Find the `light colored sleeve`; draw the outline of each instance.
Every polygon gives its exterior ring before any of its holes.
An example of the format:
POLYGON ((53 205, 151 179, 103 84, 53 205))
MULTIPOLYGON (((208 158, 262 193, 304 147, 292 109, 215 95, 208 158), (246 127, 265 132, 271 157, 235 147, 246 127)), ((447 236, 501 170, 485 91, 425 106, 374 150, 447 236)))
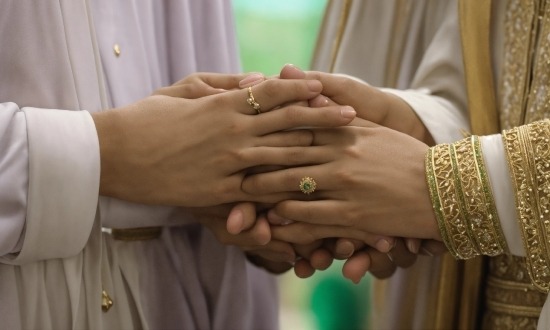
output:
POLYGON ((480 137, 486 169, 488 175, 501 225, 510 253, 517 256, 525 256, 520 229, 517 219, 513 184, 512 186, 511 175, 508 168, 506 157, 501 134, 492 135, 480 137))
POLYGON ((88 112, 30 108, 20 109, 15 103, 0 103, 0 217, 0 263, 21 264, 43 259, 68 257, 79 253, 86 244, 94 222, 98 200, 100 166, 99 155, 99 145, 94 123, 88 112))
POLYGON ((470 131, 469 117, 467 110, 467 97, 465 85, 458 20, 457 6, 448 6, 445 20, 441 25, 427 49, 414 76, 410 89, 405 91, 386 89, 384 90, 400 97, 411 106, 437 143, 447 143, 456 141, 464 137, 464 132, 470 131))

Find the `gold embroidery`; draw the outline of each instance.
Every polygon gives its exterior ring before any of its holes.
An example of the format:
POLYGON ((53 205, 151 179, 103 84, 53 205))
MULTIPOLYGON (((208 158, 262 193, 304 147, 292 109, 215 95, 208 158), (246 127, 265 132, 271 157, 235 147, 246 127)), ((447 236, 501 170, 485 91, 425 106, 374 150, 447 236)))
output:
POLYGON ((428 183, 429 190, 432 202, 438 225, 443 241, 449 250, 451 254, 454 258, 458 259, 459 257, 450 239, 446 226, 442 208, 441 201, 438 191, 436 181, 434 167, 435 167, 434 160, 434 148, 429 148, 426 154, 425 164, 426 168, 426 176, 428 183))
POLYGON ((508 250, 501 227, 482 157, 480 144, 477 136, 473 136, 451 144, 443 144, 430 148, 426 156, 426 173, 431 197, 442 238, 455 258, 468 259, 483 254, 492 256, 502 254, 508 250))
POLYGON ((516 128, 503 132, 503 139, 516 196, 517 213, 527 258, 527 268, 534 285, 543 292, 548 292, 550 285, 550 256, 548 247, 550 235, 550 214, 548 193, 550 193, 550 155, 548 143, 550 135, 549 129, 550 121, 545 120, 516 128))
POLYGON ((504 48, 502 80, 501 79, 500 96, 501 105, 500 109, 501 127, 506 128, 510 128, 522 124, 522 114, 524 107, 524 101, 523 97, 526 93, 529 71, 531 33, 535 15, 535 8, 534 1, 514 0, 510 0, 506 9, 505 26, 505 34, 506 38, 504 48))
POLYGON ((485 168, 481 153, 480 143, 477 135, 470 138, 464 139, 454 144, 457 151, 457 162, 456 175, 460 177, 461 184, 462 202, 465 206, 464 210, 470 232, 470 236, 474 238, 480 254, 491 256, 499 255, 507 251, 507 245, 503 236, 490 187, 484 168, 485 168))
POLYGON ((509 255, 501 255, 490 259, 489 266, 489 275, 485 295, 487 310, 484 316, 483 325, 483 329, 536 329, 538 318, 546 299, 546 294, 539 292, 531 283, 525 263, 525 258, 517 257, 509 255))
POLYGON ((449 239, 447 243, 456 253, 456 257, 463 259, 471 258, 476 255, 472 242, 469 238, 467 232, 467 227, 464 223, 459 207, 459 198, 455 184, 453 168, 453 162, 451 158, 451 146, 448 144, 442 144, 433 147, 433 171, 435 179, 435 184, 437 191, 440 204, 440 209, 443 216, 443 222, 449 239))
POLYGON ((540 120, 548 117, 548 110, 550 107, 550 72, 549 68, 550 64, 550 43, 548 39, 550 35, 550 1, 537 1, 539 8, 539 12, 538 19, 535 19, 538 30, 534 39, 537 39, 533 42, 537 47, 533 55, 532 74, 532 81, 527 100, 525 119, 524 123, 528 123, 540 120))

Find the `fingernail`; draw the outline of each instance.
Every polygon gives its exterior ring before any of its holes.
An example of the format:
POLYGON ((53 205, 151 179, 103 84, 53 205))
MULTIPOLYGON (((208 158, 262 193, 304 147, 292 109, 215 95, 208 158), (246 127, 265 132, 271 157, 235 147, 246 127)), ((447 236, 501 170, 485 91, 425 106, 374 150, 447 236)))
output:
POLYGON ((415 244, 415 242, 411 240, 407 240, 406 244, 408 249, 411 253, 416 254, 418 253, 419 249, 420 248, 418 244, 415 244))
POLYGON ((246 77, 239 82, 239 86, 240 88, 244 88, 248 87, 253 86, 258 83, 264 80, 265 79, 263 75, 262 74, 254 73, 252 74, 251 74, 246 77))
POLYGON ((432 257, 435 255, 429 251, 429 250, 424 247, 421 247, 420 249, 423 253, 424 254, 429 256, 432 257))
POLYGON ((320 81, 316 80, 307 80, 306 83, 310 91, 315 92, 320 92, 322 89, 322 85, 320 81))
POLYGON ((293 223, 294 221, 280 216, 275 213, 276 212, 270 211, 267 216, 268 220, 269 223, 273 225, 287 225, 293 223))
POLYGON ((229 216, 228 221, 227 219, 228 227, 228 232, 234 235, 238 234, 243 230, 244 224, 244 217, 242 212, 238 210, 237 211, 233 211, 229 216))
POLYGON ((279 224, 283 226, 288 225, 294 223, 294 221, 289 219, 282 219, 281 223, 279 224))
POLYGON ((336 246, 335 253, 338 257, 347 258, 349 258, 354 252, 354 248, 355 248, 351 242, 345 242, 347 243, 340 244, 336 246))
POLYGON ((356 114, 356 112, 352 107, 346 106, 341 109, 341 114, 344 118, 349 119, 355 118, 356 114))
POLYGON ((392 247, 389 241, 385 239, 379 239, 375 244, 376 249, 381 252, 384 253, 386 253, 390 251, 392 247))
POLYGON ((289 63, 288 63, 284 65, 286 66, 284 67, 289 67, 297 70, 302 72, 304 71, 297 66, 293 64, 289 63))
POLYGON ((309 105, 312 107, 321 107, 326 106, 330 103, 329 102, 328 98, 322 95, 319 95, 313 98, 314 99, 309 100, 309 105))

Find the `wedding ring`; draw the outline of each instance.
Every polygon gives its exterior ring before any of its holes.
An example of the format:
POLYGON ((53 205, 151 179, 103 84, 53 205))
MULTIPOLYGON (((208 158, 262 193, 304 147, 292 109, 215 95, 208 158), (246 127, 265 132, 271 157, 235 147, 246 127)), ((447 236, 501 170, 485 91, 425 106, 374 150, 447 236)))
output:
POLYGON ((299 187, 302 192, 307 195, 308 195, 314 192, 316 188, 316 183, 314 179, 310 177, 303 177, 300 182, 299 187))
POLYGON ((261 112, 261 107, 259 103, 255 101, 255 99, 252 92, 252 87, 248 87, 248 95, 247 102, 259 115, 261 112))

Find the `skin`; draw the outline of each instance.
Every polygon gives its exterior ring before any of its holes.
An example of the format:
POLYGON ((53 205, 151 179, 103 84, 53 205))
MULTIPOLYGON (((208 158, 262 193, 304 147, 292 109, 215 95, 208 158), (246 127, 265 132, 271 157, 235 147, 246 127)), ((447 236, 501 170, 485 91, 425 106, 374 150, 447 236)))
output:
MULTIPOLYGON (((307 277, 314 273, 316 269, 326 269, 334 258, 344 259, 349 258, 344 265, 343 272, 346 277, 356 282, 369 270, 379 277, 389 276, 394 271, 396 266, 407 266, 412 258, 410 252, 402 253, 402 243, 396 243, 391 253, 391 260, 385 254, 368 247, 361 241, 346 239, 320 239, 304 244, 290 244, 272 237, 270 229, 264 216, 257 214, 255 208, 242 203, 235 205, 226 205, 213 208, 191 208, 190 212, 194 213, 204 225, 210 228, 221 242, 225 244, 237 245, 247 252, 252 261, 274 272, 287 271, 292 265, 292 259, 299 258, 294 265, 294 270, 299 277, 307 277), (228 218, 227 224, 222 220, 228 218)), ((183 81, 159 91, 169 96, 190 98, 205 96, 198 94, 215 95, 236 87, 236 82, 243 77, 236 75, 231 79, 207 76, 203 77, 192 76, 183 81)), ((314 73, 316 77, 324 80, 323 93, 335 96, 342 92, 341 81, 331 82, 331 75, 314 73)), ((317 96, 308 100, 297 101, 293 104, 308 104, 319 107, 336 106, 335 102, 321 95, 317 96)), ((293 73, 292 67, 285 67, 281 73, 282 79, 290 72, 291 77, 293 73)), ((386 126, 391 115, 379 116, 386 120, 386 126)), ((363 115, 367 113, 366 108, 361 108, 363 115)), ((357 237, 365 238, 364 234, 359 233, 357 237)), ((343 90, 353 90, 349 85, 343 90)), ((372 99, 381 98, 375 94, 372 99)), ((309 72, 308 80, 312 78, 309 72)), ((259 99, 255 91, 255 98, 259 99)), ((403 126, 403 130, 408 127, 403 126)), ((414 130, 410 132, 419 132, 414 130)))
MULTIPOLYGON (((345 104, 352 104, 357 107, 359 116, 373 120, 383 125, 392 126, 396 130, 404 132, 416 138, 432 143, 431 137, 414 113, 401 99, 381 92, 364 84, 359 84, 349 79, 327 74, 315 72, 305 73, 292 66, 286 66, 281 70, 280 79, 294 79, 313 78, 321 80, 324 85, 323 94, 308 101, 310 105, 320 107, 337 104, 330 98, 323 95, 327 95, 345 104), (358 94, 361 98, 357 99, 358 94)), ((365 245, 362 241, 341 238, 337 239, 313 240, 304 246, 304 242, 293 244, 296 251, 302 250, 299 260, 295 263, 294 270, 299 277, 309 277, 317 270, 326 269, 332 262, 333 258, 348 259, 343 268, 343 275, 356 283, 368 270, 374 270, 375 274, 380 277, 393 273, 395 266, 409 266, 420 249, 421 241, 413 238, 397 243, 390 240, 392 246, 379 248, 383 253, 391 249, 392 258, 381 257, 377 251, 365 245), (404 243, 409 248, 401 252, 404 243), (388 268, 386 272, 379 264, 383 265, 388 268)), ((261 75, 256 74, 241 82, 240 87, 244 88, 255 84, 264 79, 261 75)), ((270 220, 271 224, 292 223, 292 220, 281 217, 270 211, 270 220)), ((426 254, 433 254, 440 253, 439 245, 430 244, 420 252, 426 254)), ((330 227, 327 231, 318 226, 310 230, 319 232, 324 231, 323 236, 335 236, 335 229, 330 227)), ((296 234, 303 237, 303 230, 297 230, 296 234)))
MULTIPOLYGON (((309 101, 310 105, 321 107, 327 105, 334 104, 334 100, 354 106, 358 113, 358 117, 370 119, 380 125, 387 126, 433 146, 433 140, 428 132, 409 106, 400 99, 390 94, 384 93, 367 85, 347 78, 316 72, 305 73, 292 66, 285 66, 281 72, 281 78, 292 79, 308 77, 318 79, 323 82, 323 94, 309 101)), ((361 253, 355 252, 346 263, 343 270, 345 276, 353 280, 362 277, 367 270, 377 270, 377 276, 385 275, 379 271, 376 262, 385 262, 383 258, 368 258, 377 261, 373 264, 365 261, 369 253, 369 248, 362 248, 368 250, 361 253)), ((412 238, 405 240, 408 250, 417 253, 435 255, 442 253, 446 250, 443 244, 436 240, 422 240, 412 238)), ((395 248, 392 252, 394 263, 400 266, 408 265, 408 260, 413 260, 408 253, 394 253, 395 248)), ((274 221, 290 221, 273 212, 277 219, 274 221)), ((430 207, 426 214, 431 215, 433 224, 433 215, 430 207)), ((350 242, 345 239, 339 240, 353 246, 350 242)), ((354 246, 353 251, 359 251, 360 246, 354 246)), ((434 238, 439 239, 437 232, 434 238)), ((370 254, 376 253, 374 249, 370 254)), ((391 269, 386 273, 392 273, 391 269)), ((419 177, 423 178, 423 173, 419 177)), ((396 247, 401 245, 397 243, 396 247)))
POLYGON ((297 147, 311 144, 311 133, 306 130, 288 130, 300 127, 337 126, 346 124, 354 118, 355 111, 347 106, 332 106, 314 112, 303 106, 285 105, 290 102, 307 100, 321 93, 322 85, 316 80, 271 80, 254 87, 254 95, 262 105, 263 114, 259 117, 246 102, 248 95, 247 90, 231 90, 193 99, 161 95, 154 95, 127 106, 93 114, 99 138, 101 162, 100 194, 133 202, 194 207, 219 205, 244 200, 261 202, 268 201, 272 202, 290 197, 288 193, 263 199, 249 194, 240 189, 247 168, 265 164, 289 166, 304 165, 293 157, 297 147), (278 111, 269 111, 279 107, 278 111))

